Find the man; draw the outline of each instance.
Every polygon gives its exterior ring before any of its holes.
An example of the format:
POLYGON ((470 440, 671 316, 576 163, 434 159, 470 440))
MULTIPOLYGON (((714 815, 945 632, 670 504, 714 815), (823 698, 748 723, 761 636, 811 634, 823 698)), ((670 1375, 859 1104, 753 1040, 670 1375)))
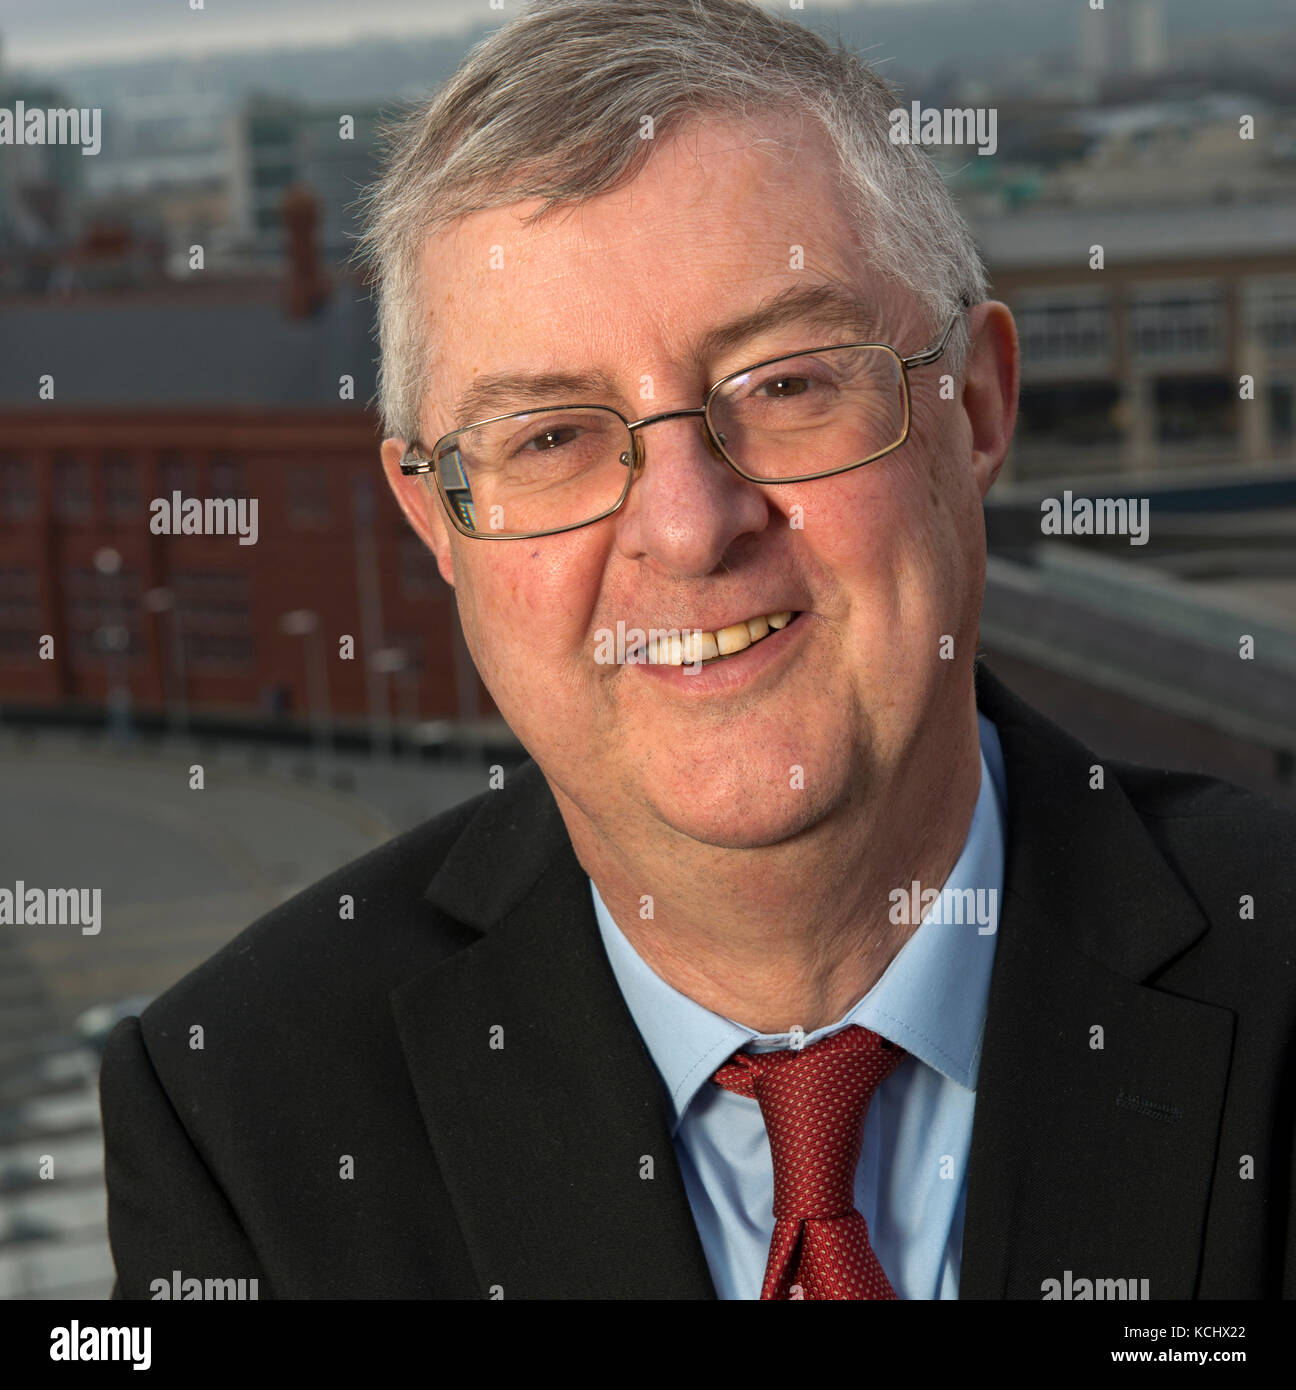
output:
POLYGON ((120 1297, 146 1298, 155 1278, 257 1278, 261 1298, 1030 1298, 1068 1296, 1082 1279, 1150 1298, 1262 1297, 1296 1289, 1292 1222, 1292 823, 1265 802, 1210 780, 1102 763, 975 666, 985 556, 981 505, 1011 442, 1018 383, 1016 333, 931 165, 887 136, 896 96, 853 58, 738 0, 636 4, 557 0, 501 29, 400 133, 371 203, 368 247, 380 279, 386 476, 455 593, 468 645, 490 693, 534 760, 506 781, 331 876, 258 923, 110 1038, 102 1078, 111 1228, 120 1297))

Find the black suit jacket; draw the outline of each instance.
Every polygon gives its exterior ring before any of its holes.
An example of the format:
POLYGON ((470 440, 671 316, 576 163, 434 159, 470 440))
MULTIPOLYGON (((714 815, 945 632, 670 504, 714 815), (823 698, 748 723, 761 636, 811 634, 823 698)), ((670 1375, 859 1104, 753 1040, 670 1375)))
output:
MULTIPOLYGON (((109 1037, 101 1082, 116 1297, 147 1298, 155 1278, 258 1278, 260 1298, 715 1298, 669 1137, 662 1087, 602 950, 587 884, 543 775, 529 762, 496 789, 427 822, 328 877, 260 920, 109 1037), (340 916, 342 895, 354 898, 354 920, 340 916)), ((978 669, 978 703, 999 730, 1007 771, 1007 867, 974 1116, 960 1297, 1038 1299, 1047 1278, 1147 1278, 1152 1299, 1296 1295, 1296 1225, 1292 1222, 1296 917, 1294 817, 1263 800, 1215 780, 1107 763, 1103 790, 1090 788, 1094 756, 978 669)))

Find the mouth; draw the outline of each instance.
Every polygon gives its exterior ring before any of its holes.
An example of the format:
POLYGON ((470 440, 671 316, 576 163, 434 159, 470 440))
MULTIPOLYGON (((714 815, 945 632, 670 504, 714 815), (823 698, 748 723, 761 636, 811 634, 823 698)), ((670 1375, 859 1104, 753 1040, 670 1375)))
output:
POLYGON ((699 665, 708 666, 721 663, 765 639, 771 634, 789 626, 801 613, 792 611, 781 611, 751 617, 718 630, 684 629, 678 632, 672 631, 650 638, 643 649, 646 664, 669 666, 699 665))

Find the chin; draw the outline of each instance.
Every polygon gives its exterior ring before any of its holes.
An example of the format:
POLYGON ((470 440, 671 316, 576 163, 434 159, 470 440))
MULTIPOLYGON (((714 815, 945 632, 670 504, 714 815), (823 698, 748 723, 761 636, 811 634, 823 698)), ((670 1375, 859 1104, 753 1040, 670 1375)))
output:
POLYGON ((678 832, 698 842, 725 849, 757 849, 789 840, 819 822, 847 797, 847 780, 842 764, 819 772, 806 765, 801 776, 792 771, 792 760, 773 762, 763 759, 756 765, 749 763, 690 771, 682 768, 663 779, 650 775, 641 792, 656 816, 678 832), (804 786, 792 786, 794 780, 804 781, 804 786))

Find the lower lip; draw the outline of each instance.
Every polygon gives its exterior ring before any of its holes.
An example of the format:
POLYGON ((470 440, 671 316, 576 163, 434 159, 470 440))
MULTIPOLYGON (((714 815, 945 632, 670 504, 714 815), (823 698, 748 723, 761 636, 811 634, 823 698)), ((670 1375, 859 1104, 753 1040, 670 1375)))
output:
POLYGON ((738 653, 695 669, 686 664, 678 666, 659 664, 637 663, 628 668, 685 695, 702 696, 740 690, 750 685, 769 667, 794 651, 809 628, 809 615, 802 611, 784 628, 771 631, 768 635, 738 653))

